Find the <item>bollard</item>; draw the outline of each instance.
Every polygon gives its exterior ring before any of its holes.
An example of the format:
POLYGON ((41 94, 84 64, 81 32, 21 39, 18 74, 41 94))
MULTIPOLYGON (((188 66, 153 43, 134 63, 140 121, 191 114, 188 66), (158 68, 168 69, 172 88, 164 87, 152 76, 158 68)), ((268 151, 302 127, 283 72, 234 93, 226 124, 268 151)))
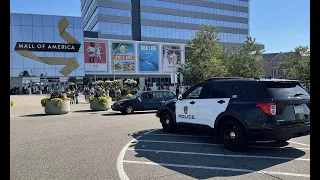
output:
POLYGON ((40 95, 42 95, 42 90, 40 90, 40 95))

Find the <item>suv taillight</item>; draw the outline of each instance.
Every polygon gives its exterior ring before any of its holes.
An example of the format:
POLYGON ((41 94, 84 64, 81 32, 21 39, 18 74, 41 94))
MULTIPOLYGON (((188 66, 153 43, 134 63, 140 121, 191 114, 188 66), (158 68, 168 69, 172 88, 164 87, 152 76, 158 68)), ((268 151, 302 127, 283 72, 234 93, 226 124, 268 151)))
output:
POLYGON ((265 113, 269 115, 276 115, 276 104, 274 103, 257 103, 256 105, 261 108, 261 110, 265 113))

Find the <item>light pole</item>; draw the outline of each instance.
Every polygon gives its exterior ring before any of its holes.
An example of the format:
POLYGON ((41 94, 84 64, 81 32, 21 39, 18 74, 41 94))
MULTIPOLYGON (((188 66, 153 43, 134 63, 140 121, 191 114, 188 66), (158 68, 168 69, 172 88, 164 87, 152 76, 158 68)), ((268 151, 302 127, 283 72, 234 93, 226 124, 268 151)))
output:
POLYGON ((113 62, 113 81, 115 81, 115 68, 114 59, 113 62))
MULTIPOLYGON (((176 67, 175 66, 176 64, 173 59, 173 72, 174 78, 173 76, 174 80, 174 88, 176 85, 175 86, 176 83, 176 79, 175 81, 176 77, 175 79, 176 75, 176 67)), ((171 50, 175 52, 178 51, 180 52, 185 50, 181 49, 176 49, 168 48, 164 48, 164 50, 171 50)), ((180 57, 181 59, 181 55, 180 53, 180 57)))

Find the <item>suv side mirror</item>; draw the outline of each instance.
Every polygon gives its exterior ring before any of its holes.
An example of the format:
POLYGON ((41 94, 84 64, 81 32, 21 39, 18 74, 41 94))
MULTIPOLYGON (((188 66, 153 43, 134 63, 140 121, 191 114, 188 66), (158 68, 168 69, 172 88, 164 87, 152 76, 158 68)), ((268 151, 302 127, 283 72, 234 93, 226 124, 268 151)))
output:
POLYGON ((182 100, 182 95, 180 93, 178 96, 178 100, 182 100))
POLYGON ((140 103, 142 101, 140 97, 137 98, 137 99, 140 103))

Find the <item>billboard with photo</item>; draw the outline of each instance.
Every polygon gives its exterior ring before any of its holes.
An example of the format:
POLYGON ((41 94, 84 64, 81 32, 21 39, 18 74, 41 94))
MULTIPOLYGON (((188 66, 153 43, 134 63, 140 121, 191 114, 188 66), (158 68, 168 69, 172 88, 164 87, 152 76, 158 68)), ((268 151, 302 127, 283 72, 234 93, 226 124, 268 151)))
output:
POLYGON ((179 66, 180 61, 181 63, 181 53, 180 48, 179 46, 165 45, 164 45, 162 49, 162 56, 163 72, 170 73, 174 73, 177 69, 179 66))
POLYGON ((158 45, 143 44, 139 44, 139 70, 142 71, 158 71, 159 69, 159 50, 158 45))
POLYGON ((84 42, 84 50, 85 70, 88 71, 107 71, 107 65, 106 61, 107 57, 107 51, 106 44, 105 42, 101 42, 87 41, 89 42, 84 42))
POLYGON ((112 61, 114 66, 113 67, 115 72, 134 72, 135 65, 134 60, 134 44, 132 43, 112 43, 112 61))

